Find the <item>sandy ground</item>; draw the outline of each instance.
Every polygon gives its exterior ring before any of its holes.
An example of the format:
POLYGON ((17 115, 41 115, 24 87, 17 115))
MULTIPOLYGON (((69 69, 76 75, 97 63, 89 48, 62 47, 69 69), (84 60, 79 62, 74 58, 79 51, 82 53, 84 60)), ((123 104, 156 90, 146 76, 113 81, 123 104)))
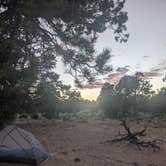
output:
MULTIPOLYGON (((58 158, 54 157, 44 164, 44 166, 166 166, 166 144, 160 141, 161 150, 154 152, 151 148, 139 150, 136 146, 124 142, 116 143, 106 143, 105 141, 115 137, 119 131, 123 132, 122 127, 115 123, 108 121, 96 121, 94 122, 67 122, 64 124, 48 124, 44 122, 37 123, 32 125, 33 129, 33 134, 43 142, 48 150, 52 153, 56 152, 58 158)), ((147 132, 147 136, 144 138, 153 140, 154 139, 166 140, 166 128, 150 128, 147 132)))
MULTIPOLYGON (((119 131, 124 132, 121 126, 114 122, 108 121, 96 121, 91 123, 69 122, 62 125, 51 125, 47 126, 46 124, 40 125, 35 125, 34 130, 35 135, 41 140, 45 140, 45 143, 50 152, 57 152, 58 159, 55 157, 46 164, 46 166, 128 166, 166 166, 166 144, 160 141, 161 150, 155 152, 151 149, 143 149, 140 151, 136 146, 123 142, 114 144, 110 143, 106 143, 105 141, 115 137, 119 131)), ((153 139, 166 140, 166 128, 150 128, 147 132, 147 136, 144 138, 148 139, 153 140, 153 139)))

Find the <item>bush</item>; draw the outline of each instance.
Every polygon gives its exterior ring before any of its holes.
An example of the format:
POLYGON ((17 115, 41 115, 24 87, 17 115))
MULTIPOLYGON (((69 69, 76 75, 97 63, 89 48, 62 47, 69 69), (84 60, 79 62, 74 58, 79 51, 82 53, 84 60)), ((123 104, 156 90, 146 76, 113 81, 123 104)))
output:
POLYGON ((26 114, 20 114, 19 117, 20 118, 28 119, 28 115, 26 114))
POLYGON ((35 113, 30 115, 32 119, 39 119, 39 114, 35 113))
POLYGON ((55 112, 54 110, 46 110, 48 111, 44 112, 43 117, 45 117, 47 119, 59 119, 59 112, 55 112))
POLYGON ((10 124, 11 123, 16 119, 16 116, 14 112, 8 109, 9 110, 2 110, 4 109, 0 110, 0 128, 3 128, 6 124, 10 124))

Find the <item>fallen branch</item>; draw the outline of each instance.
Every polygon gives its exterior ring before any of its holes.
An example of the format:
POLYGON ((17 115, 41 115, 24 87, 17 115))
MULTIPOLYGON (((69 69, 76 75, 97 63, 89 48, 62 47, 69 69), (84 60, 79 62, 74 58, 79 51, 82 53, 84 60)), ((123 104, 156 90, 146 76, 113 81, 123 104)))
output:
POLYGON ((153 149, 154 151, 156 150, 160 150, 160 146, 157 145, 157 141, 156 140, 150 141, 140 141, 138 137, 147 135, 145 133, 147 129, 148 128, 145 128, 140 131, 136 132, 132 132, 129 126, 127 126, 126 121, 122 121, 121 125, 122 125, 127 132, 127 134, 122 137, 113 139, 112 140, 108 140, 106 141, 107 143, 110 142, 114 143, 122 141, 128 141, 128 142, 137 146, 140 151, 142 147, 143 148, 149 148, 149 147, 153 149))

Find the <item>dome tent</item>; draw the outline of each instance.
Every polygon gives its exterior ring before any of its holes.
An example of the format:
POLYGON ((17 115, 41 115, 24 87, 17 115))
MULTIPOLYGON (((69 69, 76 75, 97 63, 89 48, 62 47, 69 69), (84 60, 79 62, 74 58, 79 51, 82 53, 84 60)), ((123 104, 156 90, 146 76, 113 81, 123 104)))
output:
POLYGON ((33 134, 18 127, 14 125, 10 125, 12 126, 7 126, 7 127, 0 131, 0 163, 8 163, 23 164, 32 165, 36 166, 39 165, 48 159, 50 155, 49 154, 43 147, 39 141, 35 138, 33 134))

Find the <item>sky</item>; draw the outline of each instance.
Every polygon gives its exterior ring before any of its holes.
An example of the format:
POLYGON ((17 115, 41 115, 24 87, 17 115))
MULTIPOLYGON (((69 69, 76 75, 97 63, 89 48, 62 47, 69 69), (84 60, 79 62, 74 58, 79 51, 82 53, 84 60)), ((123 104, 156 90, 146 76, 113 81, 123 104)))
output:
MULTIPOLYGON (((144 73, 146 79, 149 79, 153 85, 154 89, 158 89, 164 85, 162 79, 166 73, 166 0, 126 0, 124 11, 127 11, 129 19, 127 23, 128 32, 130 35, 128 42, 122 44, 115 42, 113 33, 109 28, 103 33, 99 35, 99 38, 95 46, 97 52, 100 52, 106 47, 111 49, 114 56, 110 59, 109 63, 113 66, 114 71, 108 76, 101 79, 103 80, 98 80, 96 85, 91 85, 87 86, 82 89, 79 89, 83 98, 89 99, 91 100, 96 99, 104 82, 116 83, 120 78, 126 74, 133 74, 137 71, 140 71, 144 73)), ((66 74, 63 66, 60 62, 59 65, 58 70, 61 74, 60 78, 64 83, 73 85, 73 79, 70 75, 66 74)))

